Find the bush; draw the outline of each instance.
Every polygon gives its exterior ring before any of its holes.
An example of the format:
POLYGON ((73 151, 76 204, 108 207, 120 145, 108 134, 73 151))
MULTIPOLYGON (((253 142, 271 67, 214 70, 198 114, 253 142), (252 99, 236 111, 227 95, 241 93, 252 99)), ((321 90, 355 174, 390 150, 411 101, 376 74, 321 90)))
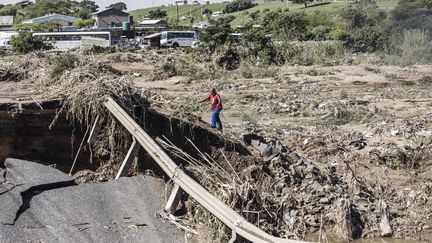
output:
POLYGON ((226 43, 228 39, 229 34, 233 32, 230 23, 234 18, 234 16, 227 16, 229 17, 219 18, 216 20, 210 20, 211 27, 202 30, 200 34, 200 41, 201 41, 206 44, 207 49, 209 49, 205 51, 215 52, 217 46, 220 46, 226 43))
POLYGON ((401 47, 401 55, 400 64, 406 65, 415 64, 428 64, 432 62, 432 39, 428 31, 420 30, 405 30, 403 36, 403 41, 401 47))
POLYGON ((266 12, 262 18, 261 25, 266 26, 265 31, 269 34, 275 35, 275 37, 285 40, 300 40, 304 39, 307 28, 307 21, 305 13, 301 12, 284 12, 275 10, 277 11, 266 12))
POLYGON ((272 41, 270 37, 268 36, 262 31, 254 29, 245 32, 242 38, 242 47, 244 47, 243 59, 247 59, 250 61, 254 62, 258 65, 262 65, 277 64, 283 63, 283 60, 280 60, 280 55, 279 57, 278 52, 274 46, 272 41))
POLYGON ((76 62, 78 62, 78 58, 74 55, 69 53, 65 53, 55 58, 52 70, 51 71, 50 75, 53 79, 58 77, 64 73, 64 71, 73 69, 75 66, 76 62))
POLYGON ((223 11, 223 13, 231 13, 235 12, 240 11, 254 7, 257 5, 254 1, 250 0, 235 0, 235 1, 228 3, 225 7, 223 11))
POLYGON ((18 36, 16 36, 12 37, 11 41, 12 47, 13 50, 20 53, 27 53, 32 51, 41 50, 47 50, 52 48, 52 46, 46 43, 42 40, 38 38, 33 37, 31 32, 20 32, 18 36))
POLYGON ((202 15, 210 15, 214 12, 210 9, 206 8, 207 9, 204 9, 202 13, 204 14, 202 15))
POLYGON ((170 62, 164 62, 161 67, 163 72, 169 77, 172 77, 177 75, 177 70, 175 64, 176 63, 170 62))
POLYGON ((96 21, 94 20, 96 19, 83 19, 81 20, 80 20, 74 23, 75 26, 79 28, 81 28, 90 27, 94 25, 96 21))
POLYGON ((222 55, 216 58, 216 62, 218 66, 226 70, 233 70, 237 69, 240 65, 240 59, 241 61, 240 55, 237 50, 233 47, 229 47, 228 49, 223 51, 222 55))
POLYGON ((384 50, 387 42, 386 34, 376 28, 372 27, 365 27, 355 30, 351 35, 345 42, 346 47, 350 48, 355 52, 373 52, 381 50, 384 50))
POLYGON ((287 42, 279 43, 277 47, 278 50, 282 50, 280 55, 282 55, 286 63, 303 65, 324 64, 332 64, 340 62, 344 56, 344 52, 343 43, 339 41, 307 41, 305 42, 287 42))
POLYGON ((251 13, 250 13, 249 17, 254 21, 258 20, 260 13, 260 11, 258 10, 256 11, 255 11, 251 13))

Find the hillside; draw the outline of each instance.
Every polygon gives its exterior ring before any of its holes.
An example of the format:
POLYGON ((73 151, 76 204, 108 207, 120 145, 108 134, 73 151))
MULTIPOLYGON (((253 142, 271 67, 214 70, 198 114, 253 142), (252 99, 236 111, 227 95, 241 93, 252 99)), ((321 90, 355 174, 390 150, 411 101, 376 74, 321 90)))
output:
MULTIPOLYGON (((237 18, 232 22, 233 26, 243 25, 250 20, 249 13, 257 11, 263 12, 267 9, 269 10, 284 9, 288 8, 292 11, 304 11, 308 12, 317 11, 336 11, 351 4, 346 2, 333 2, 326 4, 321 4, 304 8, 304 4, 284 3, 277 2, 273 3, 263 3, 253 7, 253 8, 226 15, 232 15, 237 18)), ((224 7, 225 3, 213 3, 215 4, 203 5, 194 5, 178 6, 178 17, 187 16, 191 16, 196 20, 193 22, 198 22, 206 20, 201 13, 205 9, 209 9, 213 11, 221 11, 224 7)), ((152 10, 159 8, 167 12, 169 20, 177 18, 177 11, 175 6, 163 6, 159 7, 146 8, 129 11, 136 21, 140 21, 152 10)), ((378 8, 387 11, 392 10, 397 4, 397 0, 384 0, 382 1, 378 1, 378 8)), ((180 21, 184 24, 188 24, 191 20, 180 21)))

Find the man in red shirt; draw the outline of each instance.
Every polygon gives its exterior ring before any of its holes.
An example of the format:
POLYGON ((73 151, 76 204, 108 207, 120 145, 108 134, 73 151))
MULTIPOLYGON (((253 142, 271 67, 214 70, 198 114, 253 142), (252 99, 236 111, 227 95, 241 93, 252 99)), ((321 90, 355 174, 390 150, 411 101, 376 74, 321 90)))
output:
POLYGON ((220 95, 218 94, 214 88, 213 88, 210 94, 204 99, 200 102, 210 101, 211 103, 212 116, 211 125, 213 128, 217 128, 216 127, 221 130, 222 130, 222 123, 219 115, 222 109, 222 103, 220 95))

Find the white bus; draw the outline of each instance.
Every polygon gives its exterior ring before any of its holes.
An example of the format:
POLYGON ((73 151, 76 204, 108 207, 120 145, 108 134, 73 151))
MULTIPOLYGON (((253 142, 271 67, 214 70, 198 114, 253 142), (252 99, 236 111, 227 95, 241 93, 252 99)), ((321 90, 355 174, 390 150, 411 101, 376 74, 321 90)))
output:
POLYGON ((65 51, 72 49, 82 47, 82 41, 83 37, 89 37, 93 39, 97 39, 101 41, 95 42, 99 45, 106 47, 111 45, 111 33, 107 31, 105 32, 93 32, 89 31, 83 32, 75 31, 69 32, 53 32, 37 33, 33 33, 33 36, 41 38, 46 41, 51 43, 56 50, 65 51))
POLYGON ((197 39, 197 33, 194 31, 166 31, 161 33, 161 37, 160 44, 163 47, 175 47, 173 48, 182 47, 192 47, 195 41, 196 43, 197 39))
POLYGON ((0 49, 10 49, 11 47, 11 38, 14 36, 18 35, 18 32, 1 32, 0 30, 0 49))

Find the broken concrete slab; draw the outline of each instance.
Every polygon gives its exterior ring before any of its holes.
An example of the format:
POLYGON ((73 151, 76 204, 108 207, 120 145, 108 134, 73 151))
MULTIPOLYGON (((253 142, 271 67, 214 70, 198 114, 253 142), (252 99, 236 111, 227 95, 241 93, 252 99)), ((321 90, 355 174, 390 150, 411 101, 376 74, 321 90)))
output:
POLYGON ((29 242, 33 241, 44 242, 169 242, 183 242, 184 235, 182 231, 156 217, 156 213, 162 211, 165 200, 163 193, 165 186, 163 181, 152 177, 142 176, 123 178, 114 181, 103 183, 91 183, 80 185, 66 186, 59 188, 39 191, 33 194, 26 210, 22 210, 19 217, 15 219, 16 212, 22 207, 22 192, 31 184, 33 189, 39 187, 34 183, 38 181, 45 184, 51 184, 38 173, 28 173, 32 167, 36 171, 43 171, 38 166, 44 167, 58 181, 68 181, 72 179, 65 174, 60 175, 51 168, 25 161, 10 160, 8 164, 7 177, 16 182, 23 183, 22 188, 16 188, 0 196, 0 202, 3 206, 0 210, 0 218, 3 224, 0 229, 0 242, 29 242), (26 182, 25 177, 29 177, 30 183, 26 182), (34 177, 40 176, 39 181, 34 177), (5 218, 9 222, 3 223, 5 218), (23 166, 24 162, 30 163, 23 166), (8 213, 9 209, 14 213, 8 213), (19 171, 20 167, 24 171, 19 171))
POLYGON ((54 183, 63 182, 73 182, 74 178, 54 168, 36 163, 28 161, 9 158, 5 160, 5 166, 7 170, 7 174, 6 177, 7 181, 16 185, 21 184, 23 185, 22 188, 28 188, 37 185, 54 183))
POLYGON ((0 204, 5 206, 0 207, 0 224, 13 224, 20 214, 27 209, 29 201, 31 200, 32 196, 45 190, 49 190, 55 188, 73 185, 74 183, 74 178, 69 176, 54 168, 28 161, 9 158, 5 160, 6 171, 4 173, 4 182, 0 184, 0 204))

